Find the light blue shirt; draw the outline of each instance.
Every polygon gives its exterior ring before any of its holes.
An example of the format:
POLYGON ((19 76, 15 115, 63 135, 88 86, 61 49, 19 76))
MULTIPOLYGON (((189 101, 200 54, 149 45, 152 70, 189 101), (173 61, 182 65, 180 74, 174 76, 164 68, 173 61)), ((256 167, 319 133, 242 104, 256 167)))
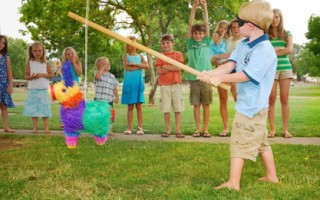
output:
POLYGON ((227 51, 226 43, 225 39, 222 39, 220 43, 217 45, 212 41, 211 40, 210 46, 210 50, 211 56, 217 55, 220 54, 225 54, 227 51))
POLYGON ((250 118, 254 117, 255 115, 263 109, 268 107, 268 102, 270 93, 274 82, 274 78, 276 70, 277 62, 277 57, 273 47, 268 39, 268 35, 265 34, 250 43, 248 38, 240 42, 237 48, 231 55, 228 61, 232 61, 236 63, 236 71, 239 72, 243 71, 247 76, 250 80, 246 82, 238 83, 237 86, 237 101, 235 107, 236 111, 250 118))

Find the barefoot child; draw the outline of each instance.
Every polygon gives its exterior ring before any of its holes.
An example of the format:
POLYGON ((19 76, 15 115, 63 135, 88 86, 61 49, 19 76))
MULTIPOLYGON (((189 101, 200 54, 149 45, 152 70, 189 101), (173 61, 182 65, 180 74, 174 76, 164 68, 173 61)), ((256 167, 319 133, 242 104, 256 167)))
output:
POLYGON ((48 93, 49 81, 53 76, 53 72, 50 65, 50 62, 47 61, 45 57, 45 49, 43 45, 39 42, 34 42, 29 48, 28 56, 29 55, 26 67, 25 77, 28 82, 28 93, 26 101, 24 108, 23 115, 32 117, 33 127, 33 132, 38 132, 38 117, 42 117, 43 120, 44 130, 45 133, 49 133, 48 118, 52 116, 51 105, 51 101, 48 93))
POLYGON ((239 25, 241 34, 247 38, 241 41, 226 63, 209 72, 203 72, 200 76, 200 80, 217 86, 222 82, 238 82, 238 96, 235 108, 236 111, 233 123, 230 145, 230 155, 231 159, 230 174, 229 180, 215 189, 226 188, 240 190, 240 180, 245 160, 249 160, 256 161, 256 158, 260 152, 267 175, 259 180, 273 182, 278 182, 273 154, 270 144, 267 141, 267 130, 266 125, 268 113, 268 99, 272 88, 277 62, 277 57, 266 33, 273 19, 273 13, 269 4, 265 1, 258 0, 244 3, 240 8, 237 20, 239 25), (235 69, 235 73, 229 74, 235 69))
POLYGON ((0 35, 0 103, 1 113, 3 124, 4 133, 5 132, 14 133, 14 130, 9 128, 8 123, 8 113, 7 108, 13 108, 15 107, 11 97, 11 95, 13 87, 13 79, 10 62, 10 58, 8 54, 8 46, 6 37, 2 35, 0 35))

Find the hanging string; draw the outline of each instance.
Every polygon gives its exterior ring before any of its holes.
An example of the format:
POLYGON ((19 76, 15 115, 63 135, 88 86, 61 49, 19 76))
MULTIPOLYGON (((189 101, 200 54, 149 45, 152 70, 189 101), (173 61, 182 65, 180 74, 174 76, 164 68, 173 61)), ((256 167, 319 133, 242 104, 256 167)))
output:
POLYGON ((87 84, 87 71, 88 65, 87 67, 88 53, 88 24, 89 12, 89 8, 90 0, 87 0, 86 3, 86 9, 85 26, 85 76, 84 87, 85 93, 84 97, 86 102, 87 100, 87 91, 88 93, 87 84))

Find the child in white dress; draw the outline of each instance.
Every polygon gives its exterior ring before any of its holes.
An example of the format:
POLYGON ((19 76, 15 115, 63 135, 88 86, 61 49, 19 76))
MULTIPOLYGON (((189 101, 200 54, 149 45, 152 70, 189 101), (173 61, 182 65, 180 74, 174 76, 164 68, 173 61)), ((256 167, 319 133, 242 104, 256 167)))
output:
POLYGON ((29 51, 28 53, 29 57, 26 66, 25 78, 28 80, 28 94, 24 108, 23 115, 32 117, 33 127, 32 132, 38 132, 38 117, 42 117, 44 126, 44 132, 49 134, 48 117, 52 117, 51 104, 50 98, 48 93, 49 81, 53 76, 53 72, 51 69, 50 63, 45 59, 45 49, 43 45, 39 42, 35 42, 29 47, 29 51))

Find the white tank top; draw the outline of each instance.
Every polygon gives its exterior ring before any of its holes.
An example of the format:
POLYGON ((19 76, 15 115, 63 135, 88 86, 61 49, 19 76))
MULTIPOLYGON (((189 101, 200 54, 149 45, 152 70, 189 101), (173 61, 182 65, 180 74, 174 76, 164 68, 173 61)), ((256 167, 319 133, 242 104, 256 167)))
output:
MULTIPOLYGON (((47 89, 49 86, 49 79, 41 77, 41 78, 36 79, 32 80, 29 80, 28 85, 28 89, 47 89)), ((34 73, 43 73, 47 74, 47 65, 48 64, 39 62, 33 61, 29 61, 30 63, 30 75, 32 75, 34 73)))

